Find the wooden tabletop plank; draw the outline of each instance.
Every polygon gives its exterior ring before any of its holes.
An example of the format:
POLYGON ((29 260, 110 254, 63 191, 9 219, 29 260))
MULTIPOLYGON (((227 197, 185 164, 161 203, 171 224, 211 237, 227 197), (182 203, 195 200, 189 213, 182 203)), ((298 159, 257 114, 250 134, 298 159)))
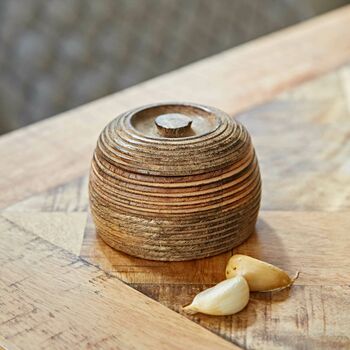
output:
MULTIPOLYGON (((248 307, 236 316, 220 318, 201 315, 189 316, 195 322, 245 348, 274 349, 310 347, 319 349, 344 348, 349 346, 347 311, 349 307, 349 291, 348 280, 350 263, 347 252, 350 248, 348 234, 350 227, 349 201, 350 165, 348 136, 350 131, 349 78, 349 65, 308 82, 280 95, 271 102, 240 114, 238 118, 243 121, 252 135, 259 158, 263 182, 263 202, 256 234, 234 251, 251 255, 278 265, 292 274, 299 269, 301 274, 294 287, 289 291, 273 294, 252 294, 248 307)), ((2 213, 3 218, 10 221, 16 226, 35 233, 56 244, 76 252, 82 242, 80 256, 128 283, 134 288, 176 311, 200 291, 224 278, 224 268, 232 252, 211 258, 195 261, 170 263, 149 261, 135 258, 116 251, 105 245, 97 236, 91 221, 85 224, 88 209, 87 186, 87 175, 9 206, 2 213)), ((31 286, 25 285, 25 291, 31 293, 31 286)), ((32 320, 23 321, 30 325, 32 320)))
POLYGON ((347 87, 350 82, 350 64, 341 68, 299 86, 278 96, 271 102, 241 114, 237 117, 249 129, 258 157, 263 182, 262 205, 263 210, 334 211, 350 210, 350 106, 348 102, 350 98, 350 91, 347 87))
MULTIPOLYGON (((170 320, 165 323, 171 327, 177 327, 177 322, 170 326, 172 315, 150 304, 113 277, 117 276, 130 283, 135 288, 177 312, 181 312, 181 306, 187 304, 196 293, 223 279, 225 265, 229 256, 224 255, 192 262, 153 262, 131 257, 113 250, 88 232, 82 254, 82 260, 40 239, 25 229, 25 220, 29 220, 27 213, 4 212, 1 217, 0 228, 2 243, 0 247, 0 275, 1 301, 0 332, 9 344, 14 344, 20 348, 30 339, 34 340, 33 348, 38 348, 39 343, 51 348, 58 346, 74 347, 75 341, 80 341, 83 347, 88 341, 91 347, 113 344, 128 346, 133 344, 115 342, 114 328, 131 335, 138 332, 137 327, 144 323, 165 333, 164 317, 170 320), (155 319, 147 315, 146 320, 140 321, 146 312, 151 312, 155 319), (125 300, 131 301, 133 307, 129 312, 125 300), (136 317, 139 322, 131 329, 129 323, 134 321, 136 317), (162 321, 161 327, 157 327, 157 317, 162 321), (96 265, 101 266, 107 273, 99 269, 96 265), (102 327, 89 329, 97 324, 102 327), (107 318, 106 325, 100 320, 107 318), (99 343, 101 338, 107 343, 99 343)), ((347 253, 350 248, 347 237, 350 229, 350 212, 327 213, 321 212, 261 212, 256 234, 232 252, 251 255, 282 267, 292 275, 299 269, 301 275, 292 288, 279 293, 253 293, 248 307, 236 315, 224 317, 213 317, 204 315, 186 316, 197 323, 245 348, 278 349, 289 347, 298 348, 305 344, 310 348, 327 349, 331 343, 335 349, 345 348, 350 344, 348 314, 350 298, 350 289, 348 282, 350 259, 347 253)), ((155 345, 161 340, 143 326, 143 330, 155 345)), ((193 343, 180 343, 200 348, 202 342, 194 337, 193 343)), ((44 229, 58 231, 48 221, 44 229)), ((137 346, 150 346, 150 343, 140 344, 135 339, 137 346)), ((169 348, 177 348, 169 342, 169 348)))
POLYGON ((22 129, 0 138, 0 156, 4 166, 0 168, 0 207, 5 208, 0 215, 0 345, 7 349, 74 348, 233 348, 228 343, 193 323, 163 307, 160 303, 178 312, 198 292, 222 279, 225 263, 233 252, 245 253, 276 264, 291 273, 299 269, 302 273, 293 288, 276 294, 253 293, 248 308, 236 315, 225 317, 187 316, 192 320, 238 345, 248 349, 323 348, 346 349, 350 345, 348 315, 350 295, 348 280, 350 263, 348 258, 350 217, 349 162, 350 66, 338 67, 350 61, 350 41, 348 37, 350 18, 350 6, 239 47, 35 125, 22 129), (144 103, 181 99, 214 105, 238 116, 251 132, 261 166, 263 182, 263 204, 256 235, 232 252, 208 259, 191 262, 169 263, 145 261, 116 252, 99 240, 90 221, 86 227, 87 209, 87 172, 98 133, 105 123, 121 112, 144 103), (123 279, 135 288, 159 302, 155 302, 124 285, 116 277, 123 279), (274 101, 249 111, 244 110, 278 95, 274 101), (82 256, 77 257, 67 252, 63 247, 82 256), (297 89, 280 94, 296 85, 297 89), (37 235, 61 247, 54 246, 37 235))
POLYGON ((114 277, 81 259, 45 241, 8 219, 0 216, 1 243, 0 248, 0 334, 5 340, 3 344, 0 337, 0 344, 5 347, 6 343, 24 349, 70 349, 74 348, 107 349, 237 349, 237 347, 129 287, 114 277))
MULTIPOLYGON (((235 315, 224 317, 214 317, 198 314, 194 316, 189 316, 192 320, 239 345, 246 349, 329 349, 331 344, 333 349, 348 349, 350 344, 348 313, 350 309, 350 287, 347 280, 350 275, 350 258, 348 253, 350 246, 348 236, 350 229, 350 212, 325 213, 321 212, 298 212, 262 211, 257 226, 257 233, 243 244, 233 250, 232 254, 237 253, 246 254, 274 264, 288 271, 290 275, 294 275, 296 271, 300 271, 300 276, 291 289, 276 293, 252 293, 247 308, 235 315)), ((173 263, 164 263, 153 266, 147 262, 143 265, 140 259, 129 257, 129 266, 125 264, 127 257, 117 258, 122 253, 114 252, 98 240, 98 249, 89 249, 96 254, 84 257, 102 265, 106 270, 132 282, 132 286, 174 310, 181 312, 180 305, 185 305, 200 291, 223 279, 223 273, 228 258, 224 256, 210 258, 195 262, 173 263), (182 275, 182 283, 178 277, 182 275), (163 281, 158 283, 157 278, 163 281)))
POLYGON ((215 106, 233 114, 263 102, 283 91, 350 61, 350 42, 349 37, 350 5, 306 22, 241 46, 116 94, 68 112, 56 117, 0 137, 0 157, 3 165, 0 169, 0 209, 15 202, 78 177, 87 171, 94 146, 99 132, 108 121, 123 111, 143 104, 168 100, 187 100, 215 106))

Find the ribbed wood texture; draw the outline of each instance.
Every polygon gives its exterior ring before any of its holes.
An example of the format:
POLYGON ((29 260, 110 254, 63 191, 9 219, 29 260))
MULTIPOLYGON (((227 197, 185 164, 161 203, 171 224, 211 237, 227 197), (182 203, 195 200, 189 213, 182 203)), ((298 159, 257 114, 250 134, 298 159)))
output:
POLYGON ((186 260, 211 256, 227 251, 243 242, 254 230, 260 203, 261 184, 258 164, 249 134, 243 126, 221 111, 209 107, 190 104, 162 104, 143 107, 121 115, 108 124, 100 135, 93 158, 89 185, 91 209, 98 233, 106 243, 115 248, 132 255, 153 260, 186 260), (180 137, 163 137, 163 133, 157 130, 156 118, 160 116, 169 116, 169 129, 172 122, 180 126, 182 119, 176 122, 172 120, 180 115, 192 118, 192 122, 180 137))

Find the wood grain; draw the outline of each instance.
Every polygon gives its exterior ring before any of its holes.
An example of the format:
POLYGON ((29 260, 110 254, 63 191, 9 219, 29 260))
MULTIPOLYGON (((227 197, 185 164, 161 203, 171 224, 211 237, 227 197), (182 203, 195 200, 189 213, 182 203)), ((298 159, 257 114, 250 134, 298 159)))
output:
POLYGON ((251 238, 228 254, 195 261, 173 263, 146 261, 113 250, 99 239, 91 222, 87 226, 85 236, 80 255, 86 259, 100 266, 103 270, 116 273, 118 277, 128 283, 143 284, 156 283, 179 284, 214 284, 224 279, 225 266, 232 253, 246 254, 279 266, 293 275, 297 270, 302 272, 295 284, 299 285, 347 285, 350 272, 350 258, 346 256, 346 252, 350 250, 350 242, 347 238, 350 227, 350 212, 327 213, 327 216, 322 212, 296 212, 262 211, 259 217, 256 232, 251 238), (331 238, 333 233, 336 239, 331 238))
POLYGON ((350 81, 350 66, 346 66, 340 70, 304 84, 295 89, 281 95, 272 102, 239 115, 238 119, 242 121, 252 136, 253 142, 256 149, 263 179, 262 202, 262 208, 269 210, 323 210, 332 211, 350 209, 350 111, 348 103, 350 96, 347 86, 350 81))
POLYGON ((12 212, 3 212, 2 215, 4 218, 9 220, 25 230, 32 232, 53 244, 58 246, 76 255, 79 255, 81 248, 85 230, 87 218, 87 213, 71 212, 35 212, 12 212))
MULTIPOLYGON (((209 329, 245 349, 331 349, 349 349, 350 341, 349 334, 350 324, 348 315, 350 295, 350 289, 349 285, 335 286, 330 285, 324 286, 304 286, 296 285, 291 290, 278 293, 252 293, 247 308, 237 315, 224 317, 215 317, 198 314, 189 318, 204 327, 209 329), (342 311, 334 306, 342 304, 342 311)), ((210 285, 177 285, 173 287, 168 285, 160 285, 156 288, 143 284, 135 286, 151 297, 170 307, 187 301, 188 296, 192 296, 210 285)))
MULTIPOLYGON (((349 346, 347 313, 348 307, 348 281, 350 263, 347 258, 349 247, 348 233, 350 229, 349 212, 334 212, 349 210, 348 191, 350 159, 347 138, 350 129, 346 87, 349 66, 302 85, 296 89, 281 95, 273 102, 238 116, 248 126, 259 154, 264 186, 263 208, 277 210, 268 212, 264 211, 258 220, 257 234, 235 251, 257 257, 280 266, 292 274, 297 270, 302 270, 296 286, 291 289, 289 297, 285 294, 254 294, 248 308, 236 316, 224 318, 215 318, 198 315, 190 319, 247 349, 279 349, 292 348, 345 349, 349 346), (278 211, 279 206, 287 212, 278 211)), ((167 263, 147 261, 116 252, 97 238, 90 220, 87 225, 81 252, 82 256, 125 281, 135 288, 165 305, 177 311, 198 292, 224 278, 224 268, 231 253, 192 262, 167 263)), ((6 212, 25 211, 85 211, 87 204, 87 187, 86 178, 81 178, 9 207, 6 212)))
POLYGON ((238 123, 225 113, 212 107, 194 104, 172 103, 140 107, 119 116, 107 125, 100 135, 92 160, 89 184, 90 208, 98 233, 107 244, 116 249, 134 256, 152 260, 175 261, 191 260, 215 255, 226 252, 245 241, 253 232, 259 210, 261 194, 261 182, 258 164, 249 134, 242 124, 238 123), (174 116, 185 117, 191 121, 191 135, 179 137, 159 134, 155 122, 157 117, 170 117, 174 120, 174 116))
MULTIPOLYGON (((328 349, 330 344, 336 349, 346 349, 350 343, 348 332, 350 324, 348 320, 349 301, 350 290, 348 284, 350 260, 347 253, 349 249, 348 233, 350 229, 350 213, 294 212, 273 212, 262 212, 255 235, 232 253, 248 254, 280 266, 292 273, 300 269, 301 275, 291 290, 280 293, 255 293, 251 295, 251 301, 247 309, 231 317, 211 317, 203 315, 186 316, 203 326, 231 341, 247 349, 269 349, 302 348, 304 343, 306 348, 328 349), (336 239, 332 239, 331 233, 336 234, 336 239), (342 305, 340 309, 335 305, 342 305)), ((95 231, 87 231, 81 256, 100 266, 109 273, 125 280, 133 287, 180 313, 180 306, 187 304, 195 294, 223 278, 223 271, 230 254, 191 262, 171 263, 153 262, 131 257, 113 250, 93 235, 95 231)), ((58 302, 69 306, 74 313, 81 313, 77 309, 75 295, 70 293, 64 294, 62 290, 68 284, 73 283, 72 291, 76 288, 79 299, 83 295, 87 305, 94 305, 95 301, 85 296, 81 280, 76 278, 78 272, 84 267, 81 260, 74 258, 72 264, 62 269, 63 258, 59 255, 60 270, 51 270, 51 260, 45 258, 50 253, 43 247, 50 246, 47 242, 38 244, 37 239, 25 240, 27 246, 23 249, 23 240, 19 239, 17 231, 24 230, 6 219, 1 226, 1 233, 12 238, 4 247, 0 257, 7 257, 10 251, 13 259, 11 264, 0 261, 1 270, 0 275, 10 279, 8 283, 15 289, 6 288, 5 301, 12 295, 9 304, 5 303, 6 309, 12 315, 13 309, 27 304, 27 300, 19 299, 17 304, 13 304, 13 290, 17 293, 31 290, 30 301, 36 296, 41 300, 43 291, 48 294, 48 288, 58 288, 63 297, 58 302), (52 274, 65 277, 56 282, 51 282, 52 274), (32 283, 27 282, 28 273, 34 275, 32 283), (36 257, 36 249, 40 251, 40 255, 36 257), (35 266, 28 271, 27 266, 35 266), (47 277, 51 283, 47 287, 47 277), (11 249, 17 254, 14 258, 11 249)), ((109 279, 105 276, 105 283, 94 286, 104 299, 114 298, 104 291, 109 289, 109 279)), ((8 341, 20 346, 26 338, 20 337, 8 337, 8 341)), ((91 266, 92 270, 85 271, 90 280, 95 278, 96 267, 91 266)), ((21 318, 24 324, 33 324, 32 316, 21 318)), ((58 316, 73 322, 75 318, 64 313, 58 316)), ((58 301, 49 299, 48 302, 53 303, 58 301)), ((62 340, 59 336, 57 341, 61 344, 62 340)), ((106 313, 106 309, 102 308, 101 313, 106 313)), ((115 289, 116 296, 121 292, 115 289)), ((95 333, 102 334, 99 328, 95 333)), ((67 344, 72 340, 68 337, 67 344)))
POLYGON ((279 93, 347 62, 350 58, 350 42, 347 38, 350 18, 350 5, 320 17, 257 40, 161 77, 68 112, 56 117, 3 136, 0 140, 0 157, 4 165, 0 170, 0 208, 6 207, 27 197, 72 180, 80 176, 87 171, 97 136, 105 124, 121 112, 143 104, 177 99, 212 105, 232 114, 236 113, 272 98, 279 93))
MULTIPOLYGON (((300 276, 291 289, 278 293, 253 293, 248 307, 238 314, 231 317, 211 317, 200 314, 188 317, 201 325, 247 349, 290 349, 307 348, 328 349, 331 343, 335 349, 347 349, 350 345, 348 312, 350 308, 350 289, 348 285, 350 273, 350 258, 347 253, 350 248, 348 236, 350 229, 350 212, 327 213, 319 212, 294 212, 262 211, 257 227, 257 233, 231 253, 246 254, 274 264, 284 269, 292 275, 300 270, 300 276)), ((228 254, 193 262, 165 263, 145 261, 114 251, 97 238, 93 229, 88 229, 81 254, 84 258, 96 263, 142 292, 176 311, 181 312, 180 306, 185 305, 200 291, 222 280, 228 256, 228 254)))
POLYGON ((1 294, 0 333, 7 343, 23 349, 69 349, 73 348, 106 349, 148 349, 152 348, 173 349, 195 348, 200 349, 236 349, 234 345, 229 343, 128 287, 114 277, 81 259, 45 241, 7 219, 1 216, 0 221, 1 242, 0 249, 0 286, 1 294))
POLYGON ((0 170, 0 207, 5 207, 0 224, 0 346, 7 349, 54 348, 115 348, 117 343, 126 347, 140 344, 145 348, 158 344, 158 348, 190 347, 219 348, 217 338, 170 312, 154 302, 144 303, 142 295, 124 286, 116 277, 176 312, 200 291, 224 278, 224 267, 231 253, 197 261, 167 263, 143 260, 114 251, 97 238, 90 219, 84 224, 88 208, 87 189, 87 170, 97 135, 105 124, 119 113, 137 105, 154 101, 154 95, 161 100, 180 98, 214 105, 231 113, 242 112, 238 117, 248 128, 258 153, 263 179, 263 212, 258 222, 257 233, 233 252, 249 254, 280 266, 290 273, 301 270, 300 278, 291 290, 275 294, 252 294, 248 307, 236 316, 219 318, 198 315, 186 317, 246 349, 346 349, 350 348, 349 329, 350 293, 349 289, 350 173, 350 66, 345 67, 304 84, 299 84, 347 62, 350 56, 347 36, 350 8, 346 7, 333 13, 235 49, 44 122, 0 138, 0 154, 3 166, 0 170), (77 249, 84 230, 85 235, 78 258, 32 235, 37 234, 62 247, 77 249), (246 112, 241 111, 295 85, 300 85, 295 89, 281 94, 272 102, 246 112), (122 300, 130 297, 142 306, 127 310, 122 300), (174 346, 169 330, 179 329, 174 346), (137 343, 131 344, 133 336, 138 334, 137 343), (146 314, 147 322, 138 323, 146 314), (58 226, 62 219, 63 234, 58 226))

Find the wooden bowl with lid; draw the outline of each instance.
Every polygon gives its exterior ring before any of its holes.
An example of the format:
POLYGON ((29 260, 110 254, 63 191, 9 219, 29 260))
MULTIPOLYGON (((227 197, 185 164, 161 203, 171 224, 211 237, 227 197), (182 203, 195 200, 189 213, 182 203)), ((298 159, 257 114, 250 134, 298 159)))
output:
POLYGON ((201 105, 186 103, 165 103, 145 106, 126 112, 110 122, 101 133, 93 156, 90 175, 89 190, 91 210, 98 234, 111 247, 134 256, 154 260, 176 261, 207 257, 227 251, 243 242, 254 230, 260 204, 261 190, 261 182, 257 159, 249 134, 243 126, 228 115, 217 109, 201 105))

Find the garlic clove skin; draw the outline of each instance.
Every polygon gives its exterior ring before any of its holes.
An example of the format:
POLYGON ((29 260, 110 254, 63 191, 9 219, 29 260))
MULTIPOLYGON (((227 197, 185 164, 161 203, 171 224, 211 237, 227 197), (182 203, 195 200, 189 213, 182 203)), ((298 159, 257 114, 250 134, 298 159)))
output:
POLYGON ((229 260, 226 267, 226 278, 234 278, 237 276, 243 276, 248 283, 250 291, 255 291, 264 292, 284 289, 290 286, 298 276, 298 275, 292 280, 285 271, 275 266, 251 257, 249 256, 237 254, 232 256, 229 260))
POLYGON ((249 298, 249 287, 247 281, 241 276, 237 276, 233 278, 225 280, 210 288, 203 291, 196 295, 191 304, 183 308, 183 310, 189 313, 196 313, 198 312, 210 315, 218 316, 225 315, 231 315, 240 311, 248 304, 249 298))

